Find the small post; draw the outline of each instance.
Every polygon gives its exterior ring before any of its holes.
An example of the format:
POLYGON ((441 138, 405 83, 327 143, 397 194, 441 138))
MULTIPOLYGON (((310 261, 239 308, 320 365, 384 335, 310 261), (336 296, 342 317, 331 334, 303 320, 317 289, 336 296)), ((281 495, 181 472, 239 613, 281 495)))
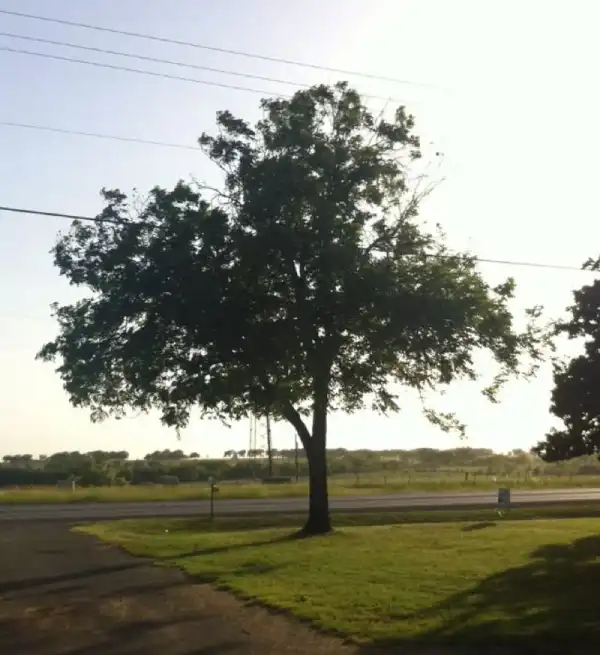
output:
POLYGON ((213 477, 209 477, 210 493, 210 520, 213 521, 215 513, 214 510, 214 503, 215 495, 219 490, 213 477))
POLYGON ((499 488, 498 491, 498 497, 497 497, 499 509, 498 510, 498 514, 503 517, 503 510, 508 511, 510 508, 511 496, 509 488, 499 488))

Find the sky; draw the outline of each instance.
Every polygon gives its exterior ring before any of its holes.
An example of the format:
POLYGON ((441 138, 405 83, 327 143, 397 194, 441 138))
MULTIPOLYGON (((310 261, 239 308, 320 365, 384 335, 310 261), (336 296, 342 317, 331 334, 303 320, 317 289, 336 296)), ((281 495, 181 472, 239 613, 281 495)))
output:
MULTIPOLYGON (((595 188, 600 137, 600 97, 595 88, 600 43, 596 37, 600 8, 594 0, 505 0, 501 2, 474 0, 306 0, 300 4, 260 0, 95 0, 0 0, 0 8, 137 32, 408 81, 413 84, 387 82, 1 15, 0 31, 139 54, 306 84, 347 80, 364 94, 388 99, 366 101, 377 112, 401 100, 416 117, 416 129, 425 144, 444 153, 441 167, 433 172, 442 181, 423 208, 423 218, 442 224, 452 247, 467 248, 482 258, 575 266, 600 252, 599 200, 595 188)), ((213 456, 248 446, 249 426, 245 421, 228 428, 216 422, 194 419, 178 440, 174 432, 161 426, 156 414, 92 425, 86 411, 72 408, 52 365, 34 361, 40 346, 57 334, 49 303, 66 303, 80 295, 56 273, 49 252, 68 220, 0 212, 0 453, 48 453, 60 450, 127 449, 133 456, 168 447, 213 456)), ((214 128, 216 111, 226 109, 250 121, 257 119, 259 98, 296 90, 290 85, 131 60, 0 36, 0 120, 195 146, 198 135, 214 128), (6 47, 97 61, 252 88, 263 94, 99 68, 1 50, 6 47)), ((215 172, 200 152, 0 126, 0 205, 92 216, 101 209, 99 190, 103 187, 145 191, 155 185, 169 186, 181 178, 211 180, 215 172)), ((455 412, 469 427, 465 442, 428 425, 413 394, 403 394, 403 411, 387 419, 368 412, 330 417, 329 446, 351 448, 486 447, 501 451, 532 447, 554 422, 548 411, 552 379, 549 365, 532 382, 514 381, 506 386, 497 405, 489 405, 473 384, 459 383, 434 401, 435 408, 455 412)), ((589 273, 499 264, 481 264, 481 271, 492 284, 513 275, 518 285, 514 309, 518 321, 527 306, 543 304, 548 318, 562 315, 574 289, 591 280, 589 273)), ((293 429, 277 422, 272 433, 276 448, 292 446, 293 429)))

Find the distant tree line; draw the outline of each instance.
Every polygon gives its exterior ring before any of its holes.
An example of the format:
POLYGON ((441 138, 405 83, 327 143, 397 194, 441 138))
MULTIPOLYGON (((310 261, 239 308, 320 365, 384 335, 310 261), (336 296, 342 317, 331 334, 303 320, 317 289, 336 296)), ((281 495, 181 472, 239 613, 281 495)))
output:
MULTIPOLYGON (((176 475, 181 482, 207 482, 210 477, 222 480, 250 480, 267 476, 267 461, 263 449, 250 450, 227 450, 222 459, 199 459, 197 452, 187 455, 180 450, 153 451, 140 459, 130 459, 128 451, 59 452, 35 458, 30 454, 5 454, 0 465, 0 486, 56 485, 59 480, 74 479, 80 486, 96 486, 158 483, 162 475, 176 475)), ((565 462, 546 464, 536 456, 521 450, 516 450, 506 454, 498 454, 488 449, 462 448, 443 450, 424 448, 412 450, 348 450, 341 448, 328 451, 328 467, 331 475, 380 473, 384 475, 447 474, 466 472, 477 475, 513 475, 517 474, 554 475, 600 474, 600 464, 595 457, 585 457, 565 462)), ((273 451, 276 475, 293 477, 297 474, 301 477, 308 476, 308 465, 301 450, 297 458, 294 449, 278 449, 273 451)))

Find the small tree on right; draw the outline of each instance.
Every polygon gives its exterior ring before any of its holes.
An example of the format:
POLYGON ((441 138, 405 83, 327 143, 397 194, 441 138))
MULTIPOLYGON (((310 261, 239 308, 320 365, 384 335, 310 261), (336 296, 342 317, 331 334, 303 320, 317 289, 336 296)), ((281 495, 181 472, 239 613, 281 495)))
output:
MULTIPOLYGON (((563 425, 561 429, 552 428, 543 440, 532 450, 548 462, 563 460, 585 455, 600 454, 600 280, 596 279, 590 284, 584 286, 574 292, 574 302, 568 309, 569 319, 556 324, 556 335, 583 340, 583 353, 571 360, 555 363, 554 368, 554 386, 551 399, 550 412, 562 421, 563 425)), ((589 260, 583 265, 584 270, 600 271, 600 258, 596 260, 589 260)))

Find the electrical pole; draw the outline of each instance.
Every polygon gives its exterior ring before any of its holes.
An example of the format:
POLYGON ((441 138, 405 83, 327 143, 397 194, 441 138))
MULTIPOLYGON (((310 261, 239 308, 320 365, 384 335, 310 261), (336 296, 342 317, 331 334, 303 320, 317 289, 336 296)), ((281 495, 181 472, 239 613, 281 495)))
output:
POLYGON ((248 457, 254 457, 257 446, 257 427, 256 416, 252 414, 249 419, 249 438, 248 457))
POLYGON ((255 480, 256 474, 254 462, 254 459, 256 455, 257 445, 257 426, 255 414, 251 414, 249 418, 250 431, 249 446, 248 450, 247 455, 249 459, 252 473, 252 476, 255 480))
POLYGON ((295 462, 296 482, 300 481, 299 480, 299 463, 298 442, 298 438, 296 434, 295 437, 295 462))
POLYGON ((268 458, 268 473, 269 477, 273 477, 273 468, 272 445, 271 426, 270 419, 270 415, 268 412, 266 415, 267 454, 268 458))

